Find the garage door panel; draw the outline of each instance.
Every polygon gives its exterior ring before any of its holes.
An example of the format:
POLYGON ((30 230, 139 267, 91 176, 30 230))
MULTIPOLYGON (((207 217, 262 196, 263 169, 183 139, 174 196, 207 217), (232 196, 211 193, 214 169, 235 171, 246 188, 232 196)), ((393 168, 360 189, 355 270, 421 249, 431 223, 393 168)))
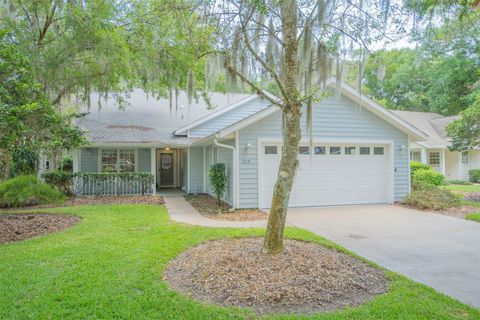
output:
MULTIPOLYGON (((329 146, 324 145, 327 149, 327 154, 299 155, 299 166, 294 181, 290 198, 290 207, 311 206, 357 204, 374 203, 384 203, 388 201, 388 164, 387 149, 384 145, 384 155, 358 155, 359 147, 369 147, 373 154, 373 147, 378 145, 358 144, 350 144, 341 146, 342 154, 338 155, 328 154, 329 146), (345 146, 356 147, 354 155, 345 154, 345 146)), ((270 207, 273 187, 277 177, 280 155, 266 155, 262 153, 263 157, 260 158, 262 162, 261 182, 262 188, 262 207, 270 207)), ((281 152, 281 146, 277 149, 281 152)))

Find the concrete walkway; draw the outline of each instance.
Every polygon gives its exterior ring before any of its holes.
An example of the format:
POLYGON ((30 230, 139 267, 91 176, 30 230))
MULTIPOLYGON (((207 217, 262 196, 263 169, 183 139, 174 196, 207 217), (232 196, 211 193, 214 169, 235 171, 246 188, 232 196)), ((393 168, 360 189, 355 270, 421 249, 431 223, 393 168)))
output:
POLYGON ((232 228, 241 228, 266 227, 266 221, 250 221, 244 222, 213 220, 203 216, 184 199, 183 195, 165 195, 164 198, 165 204, 167 208, 171 219, 178 222, 208 227, 219 227, 223 228, 227 227, 232 228))

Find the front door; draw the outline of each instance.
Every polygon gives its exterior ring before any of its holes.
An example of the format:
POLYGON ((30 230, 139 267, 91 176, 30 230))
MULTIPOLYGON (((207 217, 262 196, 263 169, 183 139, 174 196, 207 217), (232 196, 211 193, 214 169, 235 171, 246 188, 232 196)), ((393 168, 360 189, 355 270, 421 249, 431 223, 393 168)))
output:
POLYGON ((174 157, 173 153, 160 153, 160 164, 158 169, 159 171, 160 181, 159 186, 162 187, 173 187, 174 185, 174 157))

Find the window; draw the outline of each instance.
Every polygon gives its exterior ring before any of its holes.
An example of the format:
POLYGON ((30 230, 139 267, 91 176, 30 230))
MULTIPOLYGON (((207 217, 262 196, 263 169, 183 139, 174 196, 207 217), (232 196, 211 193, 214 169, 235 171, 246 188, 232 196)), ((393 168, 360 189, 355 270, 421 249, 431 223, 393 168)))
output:
POLYGON ((469 153, 467 150, 466 152, 462 152, 462 164, 467 165, 468 165, 470 161, 468 160, 470 160, 469 157, 469 153))
POLYGON ((341 147, 330 147, 330 154, 333 155, 340 155, 341 153, 341 147))
POLYGON ((45 160, 45 168, 46 170, 50 170, 50 162, 47 158, 47 160, 45 160))
POLYGON ((135 151, 133 150, 120 150, 119 153, 120 157, 119 158, 119 171, 122 172, 135 172, 135 151))
POLYGON ((277 154, 277 146, 265 146, 265 153, 266 155, 271 154, 275 154, 273 155, 277 154))
POLYGON ((318 146, 314 147, 314 154, 317 154, 322 155, 326 154, 326 147, 322 146, 318 146))
POLYGON ((356 147, 345 147, 345 155, 355 155, 356 147))
POLYGON ((429 158, 428 160, 430 165, 435 166, 439 166, 440 164, 440 152, 429 152, 429 158))
POLYGON ((299 154, 302 155, 309 155, 310 153, 309 147, 307 146, 300 146, 299 149, 299 154))
POLYGON ((116 172, 117 170, 117 150, 102 150, 101 161, 101 171, 104 172, 116 172))
POLYGON ((360 147, 359 150, 360 155, 369 155, 370 153, 370 147, 360 147))
POLYGON ((419 150, 411 150, 410 153, 410 157, 411 161, 421 162, 421 151, 419 150))
POLYGON ((135 172, 135 150, 116 150, 102 150, 101 157, 101 172, 135 172))
POLYGON ((374 147, 374 155, 383 155, 384 153, 384 147, 374 147))

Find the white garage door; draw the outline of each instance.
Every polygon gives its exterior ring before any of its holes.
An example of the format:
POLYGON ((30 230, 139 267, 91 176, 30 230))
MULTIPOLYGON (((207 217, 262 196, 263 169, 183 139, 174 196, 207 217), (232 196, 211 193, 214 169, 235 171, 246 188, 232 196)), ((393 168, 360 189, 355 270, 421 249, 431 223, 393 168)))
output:
MULTIPOLYGON (((383 203, 388 202, 389 185, 388 168, 388 147, 384 145, 360 144, 314 144, 312 148, 306 145, 299 146, 299 167, 294 182, 290 202, 290 207, 383 203)), ((260 170, 260 187, 261 193, 260 202, 262 208, 270 208, 273 189, 277 176, 281 153, 281 144, 266 143, 261 145, 260 170)))

